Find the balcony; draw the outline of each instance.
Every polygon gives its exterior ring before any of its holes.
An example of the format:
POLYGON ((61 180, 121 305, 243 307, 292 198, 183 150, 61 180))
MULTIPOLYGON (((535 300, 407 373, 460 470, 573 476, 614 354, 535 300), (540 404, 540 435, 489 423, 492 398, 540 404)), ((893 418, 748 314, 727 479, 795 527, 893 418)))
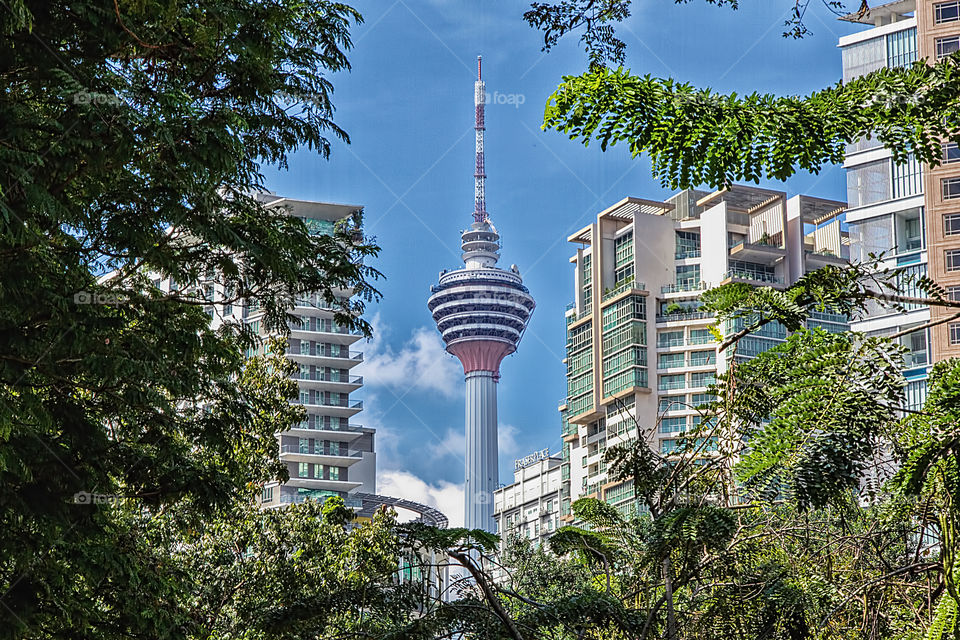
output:
MULTIPOLYGON (((281 495, 279 502, 282 504, 300 504, 306 502, 314 501, 322 503, 325 502, 326 498, 318 499, 303 495, 281 495)), ((362 500, 346 498, 344 501, 346 507, 354 509, 362 509, 363 505, 362 500)))
POLYGON ((827 265, 844 266, 849 265, 849 260, 834 254, 825 250, 817 251, 805 250, 806 264, 812 271, 827 265))
POLYGON ((293 322, 290 326, 290 336, 294 338, 319 341, 331 344, 350 345, 363 338, 362 334, 330 323, 316 322, 316 318, 311 318, 304 324, 293 322))
POLYGON ((320 415, 342 417, 350 418, 363 410, 363 402, 359 401, 352 404, 345 403, 337 404, 328 404, 300 402, 295 401, 291 404, 299 404, 309 410, 320 413, 320 415))
POLYGON ((363 483, 344 480, 321 479, 317 478, 299 477, 291 476, 285 485, 298 488, 317 489, 324 489, 334 491, 348 492, 361 487, 363 483))
POLYGON ((280 447, 280 460, 286 462, 311 462, 330 466, 347 467, 359 462, 362 458, 362 452, 358 451, 344 451, 338 454, 312 453, 305 451, 298 445, 285 445, 280 447))
POLYGON ((665 285, 661 287, 661 294, 667 294, 702 291, 707 288, 706 283, 702 281, 688 280, 677 284, 665 285))
POLYGON ((287 356, 297 362, 305 364, 313 364, 317 366, 341 369, 349 369, 364 361, 363 353, 349 351, 342 349, 336 352, 330 349, 315 349, 298 352, 288 348, 287 356))
POLYGON ((732 259, 771 265, 780 260, 786 256, 786 249, 771 243, 758 242, 754 243, 746 242, 741 242, 730 248, 729 254, 732 259))
MULTIPOLYGON (((677 312, 679 313, 661 314, 656 314, 656 323, 666 323, 682 321, 688 322, 690 321, 711 320, 716 316, 710 312, 677 312)), ((683 341, 681 340, 677 346, 682 345, 683 341)), ((663 346, 658 342, 658 347, 663 346)))
POLYGON ((297 372, 291 377, 301 383, 301 387, 321 389, 325 389, 349 393, 358 389, 363 385, 363 376, 332 376, 328 374, 316 373, 297 372))
POLYGON ((300 423, 283 432, 279 433, 275 435, 289 435, 308 438, 336 439, 349 442, 354 440, 363 434, 363 427, 360 425, 351 424, 345 427, 325 427, 321 426, 315 427, 311 427, 304 423, 300 423))
POLYGON ((722 280, 725 281, 730 280, 743 281, 773 285, 783 285, 785 280, 781 277, 760 272, 737 270, 731 270, 724 273, 722 280))
POLYGON ((679 251, 675 253, 675 259, 680 260, 700 258, 701 256, 701 250, 689 250, 685 251, 679 251))
POLYGON ((601 302, 605 302, 614 298, 628 291, 634 290, 641 291, 646 291, 646 285, 647 284, 630 280, 604 293, 601 299, 601 302))

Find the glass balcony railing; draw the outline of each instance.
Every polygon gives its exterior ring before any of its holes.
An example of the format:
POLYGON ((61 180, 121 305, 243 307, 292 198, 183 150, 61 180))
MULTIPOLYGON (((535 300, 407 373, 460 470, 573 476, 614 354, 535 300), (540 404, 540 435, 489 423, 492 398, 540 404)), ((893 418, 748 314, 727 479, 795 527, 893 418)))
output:
POLYGON ((679 313, 663 314, 657 314, 656 319, 657 322, 669 322, 685 320, 697 320, 713 318, 714 314, 710 312, 677 312, 679 313))
MULTIPOLYGON (((300 495, 280 495, 280 503, 285 504, 298 504, 309 501, 325 502, 325 500, 331 496, 327 496, 320 498, 316 498, 300 495)), ((361 500, 355 499, 344 499, 345 506, 354 509, 362 509, 363 505, 361 500)))
POLYGON ((645 283, 637 282, 633 280, 630 280, 604 293, 602 297, 602 301, 605 301, 614 297, 624 292, 632 289, 645 290, 646 288, 645 283))
POLYGON ((326 425, 321 424, 317 425, 310 425, 309 420, 290 427, 293 429, 317 431, 329 431, 352 432, 357 433, 362 432, 363 426, 358 424, 340 425, 326 425))
POLYGON ((281 453, 286 453, 312 455, 319 455, 340 457, 349 458, 362 458, 362 452, 358 451, 341 451, 336 453, 319 451, 315 450, 311 451, 298 445, 283 445, 281 448, 281 453))
POLYGON ((700 291, 706 289, 706 285, 703 281, 690 280, 668 285, 661 286, 661 293, 665 294, 669 293, 673 293, 693 291, 700 291))
POLYGON ((784 279, 781 277, 760 272, 737 270, 731 270, 724 273, 722 279, 730 278, 737 280, 746 280, 763 282, 773 284, 784 284, 784 279))
POLYGON ((300 372, 296 372, 292 377, 298 380, 319 381, 323 382, 342 383, 363 385, 363 376, 332 376, 328 374, 300 372))

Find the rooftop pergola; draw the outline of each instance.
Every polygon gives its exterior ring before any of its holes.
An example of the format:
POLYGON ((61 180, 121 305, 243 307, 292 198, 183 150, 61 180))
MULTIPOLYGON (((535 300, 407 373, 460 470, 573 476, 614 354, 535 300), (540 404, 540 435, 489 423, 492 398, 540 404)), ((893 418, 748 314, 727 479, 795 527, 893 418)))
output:
POLYGON ((732 187, 716 191, 698 200, 696 204, 701 207, 707 208, 725 202, 729 208, 739 211, 746 212, 757 209, 779 199, 785 198, 785 192, 755 187, 740 185, 733 185, 732 187))
POLYGON ((895 1, 871 7, 861 15, 859 12, 850 13, 838 19, 849 22, 871 25, 884 24, 896 21, 903 17, 907 14, 915 11, 916 5, 915 0, 895 0, 895 1))

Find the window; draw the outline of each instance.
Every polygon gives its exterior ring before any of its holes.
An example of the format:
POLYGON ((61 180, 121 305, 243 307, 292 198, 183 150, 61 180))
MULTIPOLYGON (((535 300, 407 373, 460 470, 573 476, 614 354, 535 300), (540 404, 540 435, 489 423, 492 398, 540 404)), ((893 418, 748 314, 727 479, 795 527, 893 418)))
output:
POLYGON ((681 395, 675 396, 665 396, 660 398, 659 401, 658 411, 662 412, 686 409, 685 408, 685 396, 681 395))
POLYGON ((332 467, 328 467, 329 471, 329 480, 340 480, 340 467, 330 466, 332 467))
POLYGON ((960 177, 956 177, 952 178, 945 178, 941 180, 942 190, 942 197, 944 200, 960 198, 960 177))
POLYGON ((691 352, 690 357, 690 366, 696 366, 713 365, 716 361, 716 352, 712 350, 707 351, 701 351, 691 352))
POLYGON ((954 0, 955 1, 939 3, 934 5, 934 13, 935 23, 938 24, 960 21, 960 1, 954 0))
POLYGON ((660 354, 658 357, 658 369, 665 369, 684 366, 684 353, 670 353, 666 354, 660 354))
POLYGON ((685 387, 685 374, 675 374, 673 375, 666 375, 660 376, 659 383, 659 389, 663 390, 680 389, 685 387))
POLYGON ((700 373, 691 373, 691 387, 706 387, 715 383, 715 372, 702 372, 700 373))
POLYGON ((666 454, 674 452, 678 449, 678 441, 675 439, 665 439, 660 441, 661 446, 660 450, 662 454, 666 454))
POLYGON ((709 329, 691 329, 690 333, 689 344, 693 345, 706 344, 714 341, 714 337, 709 329))
POLYGON ((960 345, 960 323, 951 323, 949 326, 949 337, 950 345, 960 345))
POLYGON ((314 464, 313 467, 314 473, 313 477, 316 479, 324 479, 324 465, 314 464))
POLYGON ((676 259, 696 258, 700 256, 701 247, 700 244, 700 234, 695 232, 683 231, 676 231, 676 259))
POLYGON ((922 171, 921 166, 913 155, 911 153, 903 164, 894 163, 892 167, 893 181, 893 198, 903 198, 918 194, 922 192, 922 171))
POLYGON ((262 494, 262 502, 271 502, 273 499, 274 487, 264 487, 262 494))
POLYGON ((842 49, 843 82, 847 83, 860 76, 884 67, 886 63, 885 38, 878 37, 851 45, 842 49))
POLYGON ((943 152, 942 161, 945 164, 953 163, 960 161, 960 146, 956 143, 949 142, 942 145, 943 152))
POLYGON ((903 253, 920 250, 923 246, 923 235, 921 219, 922 208, 915 208, 910 210, 899 212, 894 216, 895 228, 897 244, 896 248, 898 253, 903 253))
POLYGON ((955 35, 935 39, 936 55, 937 59, 940 59, 954 53, 960 49, 960 36, 955 35))
POLYGON ((298 477, 303 478, 309 478, 309 463, 300 462, 298 466, 298 477))
POLYGON ((956 302, 960 302, 960 286, 947 286, 946 289, 947 299, 956 302))
POLYGON ((309 438, 299 438, 299 453, 310 453, 309 442, 309 438))
POLYGON ((851 209, 891 199, 891 161, 886 159, 860 165, 847 170, 847 199, 851 209))
POLYGON ((946 271, 956 271, 960 270, 960 249, 951 249, 949 250, 945 250, 945 263, 946 271))
POLYGON ((960 234, 960 213, 956 214, 946 214, 943 216, 944 230, 944 235, 956 235, 960 234))
POLYGON ((340 455, 340 441, 330 441, 329 444, 329 455, 335 456, 340 455))
POLYGON ((891 68, 902 67, 908 66, 917 60, 917 33, 916 28, 910 28, 887 35, 886 39, 887 57, 887 66, 891 68))
POLYGON ((672 417, 670 418, 665 418, 660 422, 660 433, 676 433, 685 432, 687 425, 687 417, 672 417))
POLYGON ((714 394, 706 393, 696 393, 691 395, 691 402, 694 406, 698 406, 711 404, 716 401, 716 397, 714 394))
POLYGON ((678 288, 689 287, 693 287, 701 281, 700 269, 700 265, 682 265, 676 267, 676 284, 678 288))
POLYGON ((658 334, 657 339, 657 346, 661 347, 682 346, 684 342, 684 332, 681 330, 677 331, 663 332, 658 334))
POLYGON ((868 261, 871 253, 877 255, 890 249, 894 243, 892 216, 888 214, 850 223, 849 228, 851 244, 851 258, 858 262, 868 261))

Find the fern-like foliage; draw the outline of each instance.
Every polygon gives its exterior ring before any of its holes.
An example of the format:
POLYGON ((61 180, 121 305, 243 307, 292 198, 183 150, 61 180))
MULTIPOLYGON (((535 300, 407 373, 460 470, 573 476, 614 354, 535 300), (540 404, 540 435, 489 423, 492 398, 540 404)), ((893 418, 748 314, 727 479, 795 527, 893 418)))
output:
POLYGON ((878 449, 880 437, 898 418, 898 408, 903 404, 902 347, 886 339, 850 334, 832 334, 819 330, 794 332, 786 342, 735 368, 731 374, 733 385, 721 385, 722 403, 732 408, 732 423, 746 441, 746 449, 737 469, 738 477, 755 496, 770 500, 783 497, 794 499, 801 508, 822 507, 833 501, 844 500, 847 492, 857 489, 867 462, 878 449))

